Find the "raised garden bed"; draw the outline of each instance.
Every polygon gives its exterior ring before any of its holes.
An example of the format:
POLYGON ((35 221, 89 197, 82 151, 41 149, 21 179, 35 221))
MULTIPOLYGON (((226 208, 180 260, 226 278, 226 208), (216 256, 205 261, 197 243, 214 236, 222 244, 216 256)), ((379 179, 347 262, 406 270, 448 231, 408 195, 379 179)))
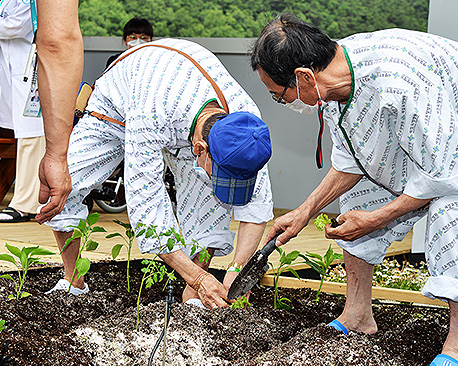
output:
MULTIPOLYGON (((177 303, 172 305, 171 317, 167 334, 166 365, 378 365, 428 365, 439 352, 448 332, 448 310, 443 308, 394 304, 374 304, 374 310, 380 332, 374 335, 350 333, 347 337, 325 325, 341 313, 344 303, 344 296, 322 294, 318 304, 314 301, 316 293, 310 289, 282 289, 281 294, 291 299, 292 310, 273 310, 272 290, 267 287, 255 289, 250 299, 252 306, 247 309, 218 309, 211 311, 179 303, 183 282, 177 281, 174 292, 177 303)), ((125 262, 93 263, 86 278, 91 290, 89 294, 76 297, 62 292, 43 295, 63 274, 62 267, 30 270, 24 289, 33 295, 19 300, 7 301, 8 295, 14 291, 13 282, 0 278, 0 319, 5 320, 5 329, 0 332, 0 346, 11 340, 7 354, 13 354, 7 365, 64 365, 147 365, 150 355, 163 328, 165 303, 161 285, 142 291, 139 331, 135 331, 137 298, 142 266, 138 260, 131 264, 131 293, 126 292, 125 262)), ((155 354, 152 365, 162 365, 162 345, 155 354)))

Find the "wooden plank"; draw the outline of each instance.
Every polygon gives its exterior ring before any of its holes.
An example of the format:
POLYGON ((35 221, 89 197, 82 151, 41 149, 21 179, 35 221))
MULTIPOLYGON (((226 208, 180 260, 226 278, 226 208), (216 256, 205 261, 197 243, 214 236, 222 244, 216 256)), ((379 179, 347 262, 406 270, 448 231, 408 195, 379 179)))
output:
POLYGON ((16 157, 16 139, 8 138, 0 138, 0 158, 5 159, 15 159, 16 157))
MULTIPOLYGON (((379 287, 372 287, 372 297, 376 299, 381 299, 412 303, 427 304, 447 307, 447 303, 437 300, 430 299, 422 295, 421 292, 387 288, 379 287)), ((318 290, 320 284, 320 280, 305 280, 280 276, 278 283, 279 287, 292 288, 310 288, 314 290, 318 290)), ((322 292, 346 295, 346 283, 329 282, 325 281, 322 287, 322 292)), ((265 275, 261 281, 261 285, 268 286, 273 286, 274 280, 274 276, 270 275, 265 275)))

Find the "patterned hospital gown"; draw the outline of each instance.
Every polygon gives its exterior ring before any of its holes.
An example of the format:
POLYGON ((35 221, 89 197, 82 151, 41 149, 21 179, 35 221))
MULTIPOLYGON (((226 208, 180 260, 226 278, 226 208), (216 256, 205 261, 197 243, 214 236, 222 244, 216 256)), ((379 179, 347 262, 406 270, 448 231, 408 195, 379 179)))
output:
POLYGON ((366 175, 364 179, 352 190, 341 197, 341 212, 357 209, 372 211, 384 205, 403 193, 418 199, 436 198, 424 212, 415 211, 400 218, 388 226, 354 242, 348 243, 339 241, 339 245, 353 254, 371 263, 380 263, 393 240, 401 240, 423 213, 428 215, 428 227, 425 248, 429 267, 433 276, 423 290, 426 296, 458 300, 458 278, 457 274, 458 254, 458 136, 456 132, 458 111, 458 43, 429 34, 398 29, 392 29, 366 34, 358 34, 341 40, 339 44, 344 47, 352 75, 352 93, 347 105, 331 102, 325 112, 326 121, 330 128, 333 141, 332 166, 339 171, 366 175))
MULTIPOLYGON (((84 116, 74 129, 71 138, 68 156, 73 188, 62 213, 54 218, 49 225, 55 230, 68 231, 68 225, 74 225, 87 216, 87 208, 80 203, 87 193, 106 179, 121 161, 125 158, 125 184, 129 218, 133 228, 140 222, 149 225, 156 225, 159 231, 164 231, 172 227, 183 233, 186 243, 196 240, 201 246, 216 248, 215 255, 226 255, 232 250, 235 233, 229 230, 232 212, 236 220, 258 223, 269 221, 272 217, 273 205, 267 166, 260 171, 252 200, 246 206, 232 207, 219 201, 213 193, 210 184, 198 178, 193 169, 194 158, 191 152, 189 137, 191 128, 202 108, 210 101, 217 101, 216 92, 204 76, 188 59, 176 52, 156 47, 144 47, 120 61, 97 80, 87 107, 87 111, 95 111, 126 123, 125 128, 113 123, 101 121, 91 116, 84 116), (177 192, 177 222, 163 181, 164 159, 168 163, 175 177, 177 192)), ((222 91, 228 104, 230 112, 248 111, 260 117, 260 113, 254 102, 223 66, 216 56, 201 46, 185 40, 162 39, 152 43, 165 45, 185 52, 197 61, 216 82, 222 91)), ((141 252, 158 252, 159 244, 155 239, 140 237, 138 241, 141 252)), ((189 247, 183 251, 190 256, 189 247)))

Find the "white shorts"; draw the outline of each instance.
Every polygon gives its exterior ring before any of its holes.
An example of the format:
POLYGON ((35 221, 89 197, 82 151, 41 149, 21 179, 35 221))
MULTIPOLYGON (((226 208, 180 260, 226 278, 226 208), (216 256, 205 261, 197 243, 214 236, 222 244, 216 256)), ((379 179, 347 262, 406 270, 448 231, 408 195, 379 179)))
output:
MULTIPOLYGON (((385 256, 389 247, 393 241, 402 241, 415 223, 423 216, 427 214, 427 229, 425 237, 425 255, 431 276, 423 288, 422 293, 429 298, 438 298, 444 300, 458 301, 458 196, 448 196, 433 200, 427 209, 421 211, 415 210, 397 219, 384 228, 373 232, 352 242, 337 240, 337 244, 349 253, 373 265, 381 263, 385 256)), ((355 187, 340 198, 341 213, 353 210, 373 211, 397 198, 364 177, 355 187)))

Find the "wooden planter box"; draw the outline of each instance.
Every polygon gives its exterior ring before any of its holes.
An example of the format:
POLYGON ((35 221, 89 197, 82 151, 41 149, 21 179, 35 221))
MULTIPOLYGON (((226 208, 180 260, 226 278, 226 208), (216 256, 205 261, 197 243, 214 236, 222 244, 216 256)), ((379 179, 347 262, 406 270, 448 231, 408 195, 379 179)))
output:
MULTIPOLYGON (((380 287, 372 287, 372 297, 376 299, 392 300, 396 301, 413 303, 426 304, 447 307, 448 303, 438 300, 433 300, 424 296, 418 291, 414 291, 395 289, 380 287)), ((278 283, 278 287, 293 288, 310 288, 314 290, 318 290, 320 284, 319 280, 300 279, 280 276, 278 283)), ((324 281, 322 288, 322 292, 346 295, 346 283, 328 282, 324 281)), ((261 285, 268 286, 273 286, 274 282, 274 276, 267 274, 261 279, 261 285)))

